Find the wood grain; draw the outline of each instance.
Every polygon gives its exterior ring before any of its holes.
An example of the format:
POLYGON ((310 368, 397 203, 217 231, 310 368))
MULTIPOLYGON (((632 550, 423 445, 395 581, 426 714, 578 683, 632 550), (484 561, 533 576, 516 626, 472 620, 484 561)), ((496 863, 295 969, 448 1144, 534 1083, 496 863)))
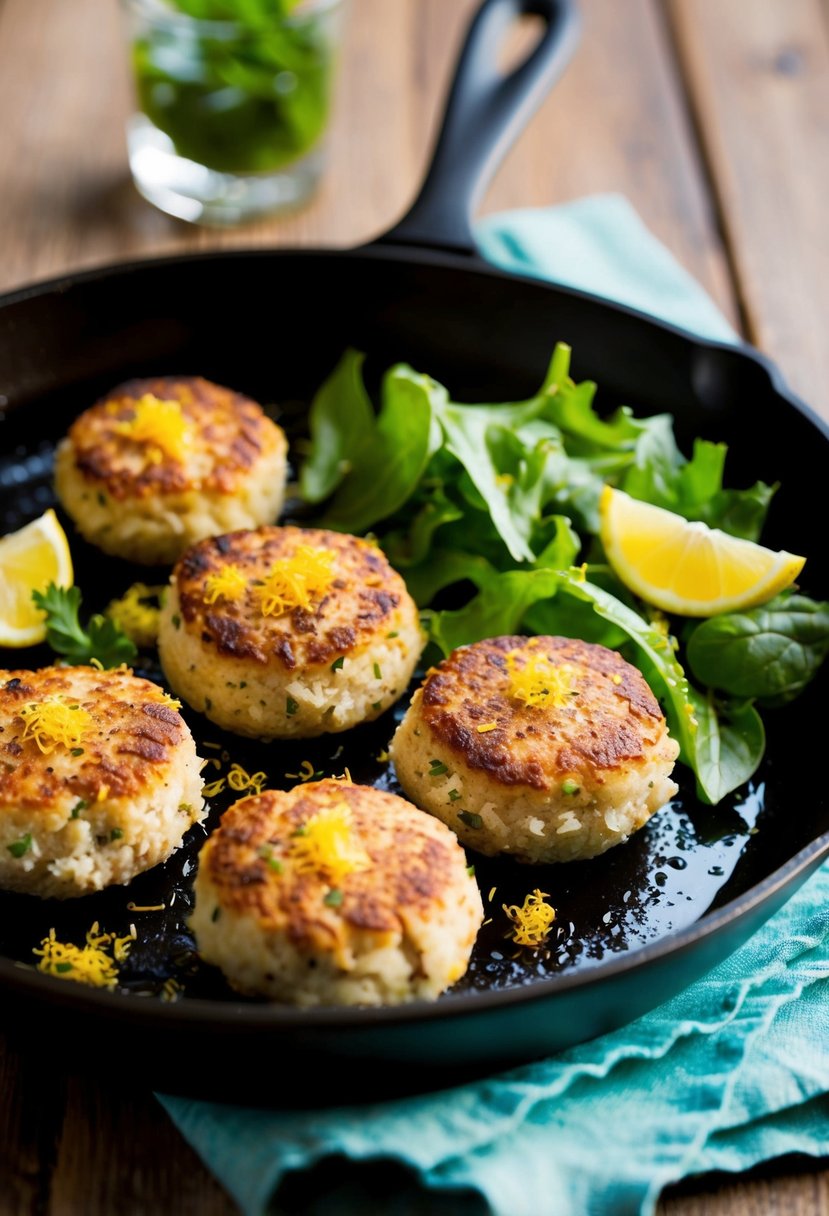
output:
POLYGON ((829 420, 829 344, 826 340, 826 320, 829 316, 829 239, 826 220, 829 195, 829 21, 820 0, 669 0, 678 47, 687 75, 692 102, 711 170, 750 339, 778 362, 794 387, 829 420))
MULTIPOLYGON (((118 14, 112 0, 75 0, 68 6, 49 0, 6 0, 0 12, 0 112, 7 116, 0 147, 0 229, 5 255, 0 264, 0 290, 72 268, 160 252, 244 245, 347 245, 366 240, 392 224, 412 198, 423 172, 461 32, 477 0, 354 0, 342 58, 328 172, 313 204, 298 214, 225 233, 192 227, 163 216, 139 198, 129 183, 123 129, 132 102, 118 14)), ((553 203, 599 191, 622 192, 733 319, 736 309, 726 261, 695 159, 694 143, 655 0, 626 0, 627 15, 621 20, 616 0, 592 0, 579 56, 505 164, 486 199, 484 210, 553 203)))

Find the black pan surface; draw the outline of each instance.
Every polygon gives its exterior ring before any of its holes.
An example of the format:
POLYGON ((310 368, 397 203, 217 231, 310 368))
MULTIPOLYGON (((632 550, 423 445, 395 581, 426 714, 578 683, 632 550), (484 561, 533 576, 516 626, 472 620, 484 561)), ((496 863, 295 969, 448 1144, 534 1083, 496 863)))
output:
MULTIPOLYGON (((206 828, 194 828, 174 858, 130 884, 68 904, 0 894, 0 972, 5 1020, 21 1033, 39 1033, 55 1017, 94 1060, 102 1035, 131 1033, 131 1064, 147 1081, 169 1088, 267 1100, 285 1050, 303 1061, 314 1085, 280 1090, 279 1101, 326 1100, 351 1088, 357 1072, 362 1095, 433 1084, 464 1067, 480 1068, 530 1056, 590 1037, 653 1006, 736 947, 829 852, 829 799, 821 780, 803 781, 815 756, 825 679, 799 701, 767 717, 769 751, 754 781, 714 809, 699 804, 683 769, 680 795, 627 844, 591 862, 536 869, 472 856, 490 921, 482 930, 468 975, 437 1003, 398 1009, 300 1010, 241 1000, 196 955, 186 921, 198 849, 233 794, 216 797, 206 828), (34 972, 32 950, 53 925, 61 939, 79 941, 95 919, 107 930, 138 933, 116 993, 87 989, 34 972), (537 955, 513 949, 501 905, 517 902, 534 886, 550 892, 559 914, 549 950, 537 955)), ((116 383, 135 375, 201 374, 265 402, 294 441, 304 434, 307 403, 347 344, 369 352, 369 374, 401 359, 447 383, 457 400, 517 400, 537 387, 556 339, 574 347, 574 375, 598 380, 604 410, 623 402, 644 413, 669 410, 685 447, 697 435, 730 443, 729 482, 780 481, 765 542, 809 554, 805 590, 825 597, 829 583, 823 522, 810 504, 826 468, 827 428, 787 393, 777 373, 754 352, 708 343, 583 294, 499 273, 464 251, 472 184, 442 194, 441 148, 451 142, 463 90, 456 84, 433 173, 409 219, 385 240, 363 250, 214 254, 114 267, 27 289, 0 300, 0 531, 15 529, 54 503, 50 477, 54 447, 73 417, 116 383), (428 226, 443 251, 421 247, 428 226)), ((383 754, 406 700, 369 727, 307 743, 259 744, 224 734, 196 713, 186 712, 202 756, 267 772, 270 785, 289 788, 309 769, 398 790, 383 754)), ((153 576, 88 548, 64 518, 87 611, 98 610, 136 579, 153 576)), ((482 14, 544 9, 552 32, 545 62, 570 34, 570 7, 553 1, 487 0, 482 14)), ((4 654, 8 666, 41 666, 50 656, 42 650, 4 654)), ((460 83, 480 52, 480 25, 461 64, 460 83)), ((475 181, 492 157, 491 142, 467 169, 475 181)), ((162 681, 153 654, 145 655, 138 672, 162 681)))

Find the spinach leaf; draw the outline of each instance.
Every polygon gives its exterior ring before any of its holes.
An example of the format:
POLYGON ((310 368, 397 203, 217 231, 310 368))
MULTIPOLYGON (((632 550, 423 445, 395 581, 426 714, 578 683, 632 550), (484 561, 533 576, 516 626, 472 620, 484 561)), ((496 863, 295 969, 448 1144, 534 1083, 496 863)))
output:
POLYGON ((429 636, 446 656, 457 647, 487 638, 518 633, 527 610, 539 600, 545 600, 557 594, 560 585, 558 572, 548 569, 499 571, 489 571, 483 568, 467 568, 466 575, 480 587, 478 593, 463 608, 432 613, 428 623, 429 636))
POLYGON ((829 650, 829 602, 817 602, 800 594, 780 595, 765 605, 739 613, 721 615, 703 622, 694 629, 687 646, 688 662, 696 678, 707 685, 741 698, 759 698, 768 702, 783 703, 794 698, 815 675, 829 650))
MULTIPOLYGON (((403 572, 408 589, 418 606, 425 607, 431 603, 439 593, 447 588, 463 582, 471 582, 480 589, 498 571, 483 557, 464 550, 445 549, 433 552, 428 560, 411 567, 405 568, 403 572)), ((444 613, 436 613, 437 617, 444 613)))
POLYGON ((446 390, 436 382, 404 365, 397 365, 384 376, 379 414, 370 427, 363 425, 360 441, 353 448, 350 473, 341 483, 319 526, 359 533, 391 515, 410 498, 418 484, 432 453, 440 443, 440 432, 435 420, 435 408, 446 396, 446 390))
POLYGON ((513 406, 508 420, 503 417, 506 407, 466 406, 450 404, 440 411, 440 420, 447 448, 462 466, 475 492, 472 505, 485 505, 497 530, 514 561, 531 561, 534 555, 529 542, 531 531, 543 508, 544 477, 548 456, 553 450, 550 440, 542 439, 528 447, 521 432, 521 422, 528 419, 535 406, 513 406))
POLYGON ((765 749, 765 734, 762 720, 754 707, 748 702, 717 702, 710 693, 706 697, 692 689, 691 694, 697 726, 695 740, 695 769, 698 793, 703 800, 714 804, 748 780, 757 769, 765 749))
POLYGON ((723 490, 722 483, 727 446, 701 439, 695 440, 692 457, 687 461, 676 445, 670 417, 659 416, 650 420, 653 426, 642 435, 637 445, 635 460, 620 482, 621 488, 634 497, 746 539, 756 540, 760 533, 770 501, 776 488, 760 482, 745 490, 723 490))
POLYGON ((543 402, 542 416, 559 430, 566 440, 569 451, 580 454, 594 454, 600 450, 633 449, 642 425, 636 421, 627 407, 621 407, 609 420, 603 420, 594 410, 593 403, 597 388, 596 382, 586 381, 577 384, 570 375, 571 348, 567 344, 559 342, 556 346, 539 395, 543 402))
POLYGON ((392 564, 400 568, 415 565, 425 560, 432 546, 435 534, 444 524, 464 519, 464 510, 447 495, 443 481, 438 479, 430 480, 424 479, 417 495, 411 502, 412 515, 408 527, 393 529, 384 536, 382 546, 392 564))
POLYGON ((362 368, 365 355, 349 348, 344 354, 335 368, 318 391, 309 409, 309 425, 312 443, 309 457, 303 465, 300 478, 300 490, 305 500, 312 503, 320 503, 331 494, 354 466, 354 459, 368 434, 372 433, 376 425, 374 411, 363 383, 362 368))

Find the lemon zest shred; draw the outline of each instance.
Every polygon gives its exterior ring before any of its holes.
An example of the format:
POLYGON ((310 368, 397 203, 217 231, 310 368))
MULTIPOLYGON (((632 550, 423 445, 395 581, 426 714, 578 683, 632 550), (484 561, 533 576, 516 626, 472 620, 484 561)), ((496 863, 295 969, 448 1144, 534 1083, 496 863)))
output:
POLYGON ((497 721, 478 725, 476 729, 478 733, 486 733, 497 729, 498 725, 497 721))
POLYGON ((129 587, 124 595, 111 601, 104 612, 136 645, 145 647, 154 645, 158 636, 161 598, 166 589, 163 585, 147 585, 141 582, 136 582, 129 587))
POLYGON ((80 746, 92 725, 92 717, 86 709, 59 696, 49 696, 38 702, 31 702, 23 706, 19 713, 25 725, 21 741, 33 739, 42 754, 51 754, 59 745, 68 749, 80 746))
POLYGON ((345 767, 343 772, 340 776, 332 775, 329 780, 342 783, 348 785, 353 785, 353 780, 349 768, 345 767))
POLYGON ((147 460, 151 464, 160 464, 166 456, 180 461, 184 459, 193 434, 193 426, 184 416, 178 401, 161 399, 148 392, 132 404, 133 417, 116 423, 115 432, 144 447, 147 460))
POLYGON ((226 779, 228 787, 237 792, 252 790, 255 795, 259 795, 267 781, 267 773, 261 771, 250 774, 238 763, 232 763, 226 779))
POLYGON ((203 795, 209 798, 215 797, 225 789, 226 783, 226 778, 222 776, 210 783, 205 784, 202 791, 203 795))
POLYGON ((376 762, 383 764, 388 762, 390 759, 390 752, 386 749, 382 749, 375 757, 376 762))
POLYGON ((334 555, 330 550, 316 549, 307 545, 299 545, 291 557, 278 560, 273 564, 256 591, 261 613, 265 616, 280 616, 297 607, 308 608, 314 600, 320 600, 328 590, 333 580, 333 569, 334 555))
POLYGON ((246 591, 248 587, 248 581, 237 565, 229 563, 216 572, 209 574, 205 582, 203 598, 206 604, 213 604, 220 598, 230 601, 238 600, 246 591))
POLYGON ((314 874, 335 886, 347 875, 370 867, 371 859, 362 847, 354 840, 351 811, 346 802, 342 801, 325 807, 302 824, 302 834, 290 837, 290 856, 296 872, 300 874, 314 874))
POLYGON ((134 912, 151 912, 164 910, 166 905, 163 902, 155 905, 136 905, 133 900, 127 903, 127 910, 134 912))
POLYGON ((537 888, 526 896, 522 906, 502 904, 503 910, 512 923, 512 939, 516 945, 537 948, 545 943, 556 915, 554 908, 546 902, 548 895, 537 888))
POLYGON ((127 958, 132 942, 132 936, 119 937, 112 933, 101 932, 97 921, 86 934, 86 943, 82 947, 57 940, 54 927, 42 940, 40 949, 36 948, 32 951, 39 959, 37 969, 44 973, 90 986, 111 989, 115 987, 118 979, 118 965, 127 958))
POLYGON ((507 653, 506 658, 510 696, 528 706, 539 706, 561 708, 567 705, 574 692, 574 668, 568 664, 554 664, 542 653, 525 654, 516 649, 507 653), (516 661, 520 658, 525 660, 520 667, 516 661))

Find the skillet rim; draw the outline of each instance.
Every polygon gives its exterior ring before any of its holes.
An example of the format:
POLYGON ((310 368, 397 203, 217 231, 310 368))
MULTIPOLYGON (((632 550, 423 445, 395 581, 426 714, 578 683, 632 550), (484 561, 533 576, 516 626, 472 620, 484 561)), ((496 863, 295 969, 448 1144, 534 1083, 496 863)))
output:
POLYGON ((764 371, 777 394, 815 426, 825 439, 829 440, 829 422, 792 389, 773 360, 737 335, 734 342, 719 341, 695 333, 644 311, 597 294, 535 276, 506 271, 485 261, 475 249, 465 252, 406 241, 397 243, 383 235, 367 243, 354 247, 297 246, 265 247, 247 246, 171 254, 104 263, 73 272, 33 281, 0 293, 0 313, 8 306, 51 293, 59 294, 81 285, 120 274, 192 263, 238 259, 294 257, 350 259, 365 257, 452 269, 537 287, 595 304, 686 340, 698 347, 740 355, 764 371))
MULTIPOLYGON (((74 1010, 95 1010, 137 1023, 212 1026, 318 1030, 351 1030, 366 1027, 402 1027, 427 1020, 456 1018, 551 998, 618 978, 673 956, 679 956, 765 904, 829 854, 829 831, 821 834, 755 886, 713 912, 704 912, 699 920, 656 941, 582 971, 530 981, 512 988, 449 994, 434 1002, 416 1002, 402 1006, 310 1008, 191 998, 173 1003, 146 1000, 133 994, 70 985, 9 958, 0 957, 0 986, 74 1010)), ((763 371, 781 402, 804 416, 829 443, 829 422, 791 390, 775 362, 744 341, 724 342, 706 338, 638 309, 538 277, 505 271, 484 261, 475 251, 463 253, 382 239, 356 248, 296 247, 263 248, 245 247, 172 254, 108 263, 22 285, 0 295, 0 324, 6 307, 119 275, 190 263, 259 258, 367 258, 462 271, 536 287, 595 304, 682 339, 699 348, 737 354, 763 371)))

